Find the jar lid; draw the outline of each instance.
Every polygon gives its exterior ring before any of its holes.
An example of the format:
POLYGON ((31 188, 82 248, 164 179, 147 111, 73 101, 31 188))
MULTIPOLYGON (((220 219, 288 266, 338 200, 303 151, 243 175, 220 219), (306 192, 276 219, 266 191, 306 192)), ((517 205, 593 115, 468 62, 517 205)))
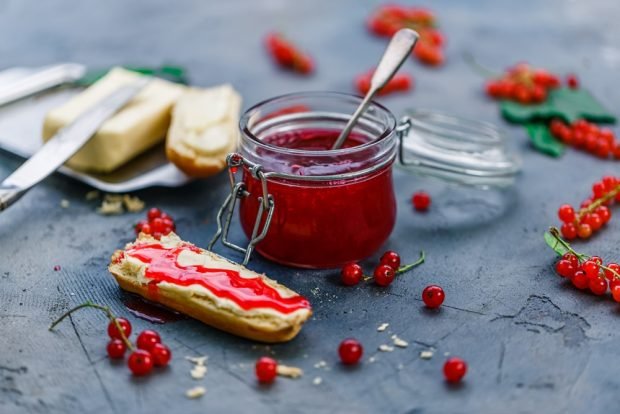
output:
POLYGON ((400 166, 414 173, 432 176, 466 185, 504 187, 512 185, 521 167, 521 159, 506 146, 506 135, 492 124, 484 122, 465 119, 438 112, 426 110, 410 110, 399 124, 400 137, 399 162, 400 166))

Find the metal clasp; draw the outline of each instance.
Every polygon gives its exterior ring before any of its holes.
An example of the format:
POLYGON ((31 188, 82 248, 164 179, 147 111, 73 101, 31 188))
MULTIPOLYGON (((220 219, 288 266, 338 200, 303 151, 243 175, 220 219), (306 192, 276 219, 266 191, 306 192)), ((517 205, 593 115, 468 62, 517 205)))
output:
POLYGON ((410 116, 403 116, 400 121, 396 127, 396 131, 398 142, 398 155, 399 161, 401 165, 407 165, 404 155, 405 151, 404 150, 404 141, 406 137, 407 137, 412 126, 412 122, 410 116))
POLYGON ((239 153, 232 153, 227 156, 227 162, 231 191, 220 208, 217 215, 217 231, 207 247, 210 251, 221 236, 223 245, 234 250, 245 254, 242 264, 247 265, 256 244, 262 240, 266 235, 271 222, 275 205, 272 195, 268 193, 267 183, 267 179, 261 165, 253 163, 245 159, 239 153), (245 166, 248 168, 251 175, 260 181, 262 190, 262 196, 258 197, 259 206, 251 237, 247 247, 244 248, 233 243, 228 240, 228 235, 233 215, 237 200, 250 195, 242 181, 236 182, 236 172, 245 166), (262 229, 260 225, 264 218, 264 223, 262 229), (224 215, 226 216, 224 222, 222 222, 224 215))

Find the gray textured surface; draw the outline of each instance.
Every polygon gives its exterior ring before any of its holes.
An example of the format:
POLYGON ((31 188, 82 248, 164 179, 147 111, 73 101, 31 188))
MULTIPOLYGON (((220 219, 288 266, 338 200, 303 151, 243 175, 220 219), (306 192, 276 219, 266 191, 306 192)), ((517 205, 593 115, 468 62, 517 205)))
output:
MULTIPOLYGON (((105 319, 94 311, 77 314, 54 333, 47 332, 48 323, 63 310, 89 299, 112 306, 119 313, 125 313, 117 286, 105 270, 110 253, 131 238, 131 227, 139 215, 104 218, 94 213, 94 204, 83 200, 88 188, 59 176, 51 177, 0 217, 0 413, 135 412, 247 412, 550 413, 617 412, 620 383, 618 377, 619 309, 609 298, 595 298, 563 284, 552 272, 553 256, 540 239, 541 232, 555 221, 555 209, 563 202, 577 203, 587 195, 591 183, 607 172, 618 172, 617 165, 571 151, 561 160, 549 159, 529 149, 522 129, 511 128, 515 148, 524 155, 524 170, 506 211, 484 208, 484 214, 470 214, 484 204, 460 201, 471 196, 429 181, 397 174, 399 209, 398 225, 388 244, 411 261, 421 248, 427 251, 428 263, 383 291, 372 286, 345 288, 338 285, 336 273, 289 270, 255 258, 251 267, 265 271, 311 298, 317 313, 294 342, 271 348, 276 357, 305 369, 305 376, 297 381, 282 379, 269 388, 257 387, 250 365, 267 350, 187 319, 158 327, 176 355, 170 369, 143 379, 132 379, 125 367, 110 363, 105 356, 105 319), (362 339, 368 358, 390 335, 375 331, 381 322, 390 322, 390 331, 411 342, 410 348, 376 355, 376 361, 348 370, 336 363, 336 346, 345 335, 362 339), (183 391, 196 384, 188 375, 189 366, 183 355, 209 354, 209 372, 203 383, 209 391, 201 400, 186 400, 183 391), (448 387, 442 380, 441 369, 445 352, 463 356, 471 368, 462 386, 448 387), (418 296, 428 283, 442 284, 448 296, 439 312, 424 310, 418 296), (413 214, 406 203, 411 192, 423 186, 435 196, 436 208, 426 215, 413 214), (431 344, 437 350, 432 360, 421 360, 417 354, 431 344), (329 370, 313 368, 319 360, 326 360, 329 370), (69 209, 59 208, 61 198, 71 201, 69 209), (315 376, 323 377, 322 385, 311 384, 315 376)), ((367 34, 362 23, 374 3, 367 1, 230 1, 226 2, 182 1, 0 1, 0 54, 3 66, 47 64, 64 59, 100 66, 122 63, 153 64, 172 62, 187 66, 196 85, 233 82, 249 104, 280 93, 314 89, 350 90, 353 76, 373 65, 385 42, 367 34), (308 80, 276 70, 264 55, 260 36, 273 27, 283 29, 314 54, 320 67, 316 75, 308 80)), ((480 80, 463 62, 459 54, 466 50, 498 69, 521 58, 562 72, 573 71, 613 111, 620 99, 617 87, 619 12, 616 1, 450 1, 433 4, 449 39, 447 66, 434 72, 410 62, 405 67, 416 75, 416 92, 383 101, 397 114, 414 105, 446 110, 499 123, 496 105, 481 97, 480 80)), ((151 206, 159 206, 176 216, 180 235, 204 246, 214 230, 213 217, 227 187, 222 176, 175 190, 154 189, 138 193, 151 206)), ((614 218, 609 227, 583 248, 617 260, 620 224, 614 218)), ((20 161, 1 154, 0 177, 9 173, 20 161)), ((132 318, 136 331, 151 324, 132 318)))

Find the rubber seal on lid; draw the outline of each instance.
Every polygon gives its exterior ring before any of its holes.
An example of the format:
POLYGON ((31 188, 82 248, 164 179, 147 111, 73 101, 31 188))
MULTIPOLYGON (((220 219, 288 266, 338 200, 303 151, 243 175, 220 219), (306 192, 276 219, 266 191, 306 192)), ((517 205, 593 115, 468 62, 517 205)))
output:
POLYGON ((399 132, 399 165, 412 172, 462 184, 489 187, 506 187, 512 185, 521 167, 521 159, 507 147, 505 134, 493 124, 461 118, 446 114, 427 110, 412 110, 402 119, 397 128, 399 132))

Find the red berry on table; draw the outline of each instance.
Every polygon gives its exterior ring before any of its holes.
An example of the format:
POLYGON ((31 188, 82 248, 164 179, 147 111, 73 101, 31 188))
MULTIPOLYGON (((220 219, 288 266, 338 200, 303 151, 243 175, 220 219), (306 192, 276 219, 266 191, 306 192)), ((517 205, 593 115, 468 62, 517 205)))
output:
POLYGON ((531 96, 532 102, 537 103, 541 103, 545 101, 547 97, 547 93, 545 88, 538 86, 534 86, 534 87, 531 92, 531 96))
POLYGON ((619 302, 620 302, 620 285, 616 285, 612 287, 611 291, 614 301, 619 302))
POLYGON ((460 382, 465 375, 467 371, 467 365, 465 361, 460 358, 456 357, 450 357, 444 364, 443 370, 445 378, 449 382, 460 382))
POLYGON ((395 276, 395 272, 393 268, 389 265, 379 264, 375 269, 373 273, 374 279, 376 284, 380 286, 385 287, 389 286, 393 281, 395 276))
POLYGON ((161 343, 161 339, 159 334, 152 330, 143 330, 138 336, 136 343, 137 347, 144 350, 150 351, 156 343, 161 343))
POLYGON ((485 88, 487 95, 493 98, 501 98, 501 85, 495 80, 487 82, 485 88))
POLYGON ((400 268, 401 260, 400 256, 396 252, 392 251, 388 251, 384 253, 380 259, 380 264, 387 265, 391 267, 396 271, 400 268))
POLYGON ((609 280, 611 281, 615 279, 620 277, 620 265, 616 263, 610 263, 605 266, 609 269, 604 269, 605 277, 609 280))
POLYGON ((126 347, 124 342, 119 339, 111 339, 108 344, 106 348, 108 356, 113 359, 118 359, 123 358, 126 351, 126 347))
POLYGON ((565 253, 562 257, 562 259, 569 261, 575 269, 578 269, 579 267, 579 259, 574 254, 570 253, 565 253))
POLYGON ((341 271, 341 280, 343 284, 347 286, 351 286, 355 285, 359 283, 363 276, 363 271, 360 265, 353 263, 349 263, 344 266, 341 271))
POLYGON ((358 363, 361 358, 363 354, 363 347, 360 342, 353 338, 349 338, 342 341, 339 346, 338 350, 339 356, 343 364, 352 365, 358 363))
POLYGON ((556 272, 561 276, 566 278, 570 278, 573 277, 577 269, 573 265, 569 260, 561 259, 563 260, 558 261, 556 265, 556 272))
POLYGON ((589 283, 589 280, 585 273, 581 270, 577 270, 579 271, 576 271, 572 279, 571 280, 572 282, 575 287, 582 290, 588 287, 589 283))
POLYGON ((586 275, 589 279, 598 278, 600 269, 598 264, 592 260, 588 260, 582 264, 582 269, 585 273, 586 275))
POLYGON ((255 373, 257 378, 259 382, 264 383, 269 383, 273 382, 277 375, 277 362, 273 359, 269 357, 261 357, 256 361, 255 368, 255 373))
POLYGON ((596 208, 595 212, 600 218, 603 224, 607 223, 610 219, 611 217, 611 213, 610 209, 606 206, 600 206, 596 208))
POLYGON ((152 231, 151 228, 150 224, 146 223, 148 224, 143 224, 141 228, 141 232, 147 234, 151 234, 152 231))
POLYGON ((432 66, 437 66, 441 65, 444 61, 444 56, 442 50, 438 47, 429 42, 418 42, 414 48, 413 53, 418 59, 421 63, 432 66))
POLYGON ((597 182, 593 184, 592 189, 594 197, 595 200, 604 196, 606 192, 605 184, 602 182, 597 182))
MULTIPOLYGON (((123 318, 115 318, 121 328, 126 338, 130 336, 132 331, 132 327, 130 323, 127 319, 123 318)), ((107 329, 109 337, 113 339, 123 339, 114 321, 110 321, 108 325, 108 329, 107 329)))
POLYGON ((419 191, 414 193, 412 199, 412 203, 414 207, 417 211, 427 211, 431 203, 431 198, 429 194, 423 191, 419 191))
POLYGON ((573 207, 567 204, 564 204, 559 208, 558 213, 558 218, 565 223, 569 223, 574 221, 576 217, 573 207))
POLYGON ((159 367, 166 366, 170 360, 172 355, 170 349, 166 345, 159 343, 155 343, 152 347, 150 351, 153 359, 154 365, 159 367))
POLYGON ((576 75, 572 74, 568 74, 566 78, 566 82, 569 88, 573 89, 577 89, 579 87, 579 83, 577 78, 576 75))
POLYGON ((142 349, 138 349, 130 354, 128 361, 128 366, 132 373, 137 376, 141 376, 149 374, 152 370, 153 366, 153 359, 151 355, 148 351, 142 349))
POLYGON ((561 226, 561 230, 562 236, 568 240, 572 240, 576 238, 577 236, 577 227, 572 223, 566 223, 561 226))
POLYGON ((151 221, 155 219, 156 218, 160 218, 162 213, 160 209, 156 208, 152 208, 148 210, 147 215, 148 220, 151 221))
POLYGON ((580 238, 586 239, 590 237, 592 233, 592 228, 587 224, 583 223, 579 225, 577 229, 577 233, 580 238))
POLYGON ((135 226, 135 231, 136 235, 139 235, 142 230, 143 226, 148 224, 148 221, 146 220, 140 220, 135 226))
POLYGON ((600 266, 601 265, 603 264, 603 259, 601 257, 594 255, 596 256, 591 256, 589 260, 593 261, 595 263, 600 266))
POLYGON ((607 290, 608 285, 606 279, 599 277, 595 277, 597 278, 590 279, 589 282, 589 290, 596 295, 603 295, 607 290))
POLYGON ((592 229, 594 232, 602 227, 603 223, 601 219, 597 213, 592 213, 587 216, 587 220, 584 220, 592 229))
POLYGON ((439 286, 435 285, 429 285, 424 289, 422 294, 422 298, 426 306, 432 309, 439 308, 437 307, 441 306, 445 298, 445 294, 443 289, 439 286))

